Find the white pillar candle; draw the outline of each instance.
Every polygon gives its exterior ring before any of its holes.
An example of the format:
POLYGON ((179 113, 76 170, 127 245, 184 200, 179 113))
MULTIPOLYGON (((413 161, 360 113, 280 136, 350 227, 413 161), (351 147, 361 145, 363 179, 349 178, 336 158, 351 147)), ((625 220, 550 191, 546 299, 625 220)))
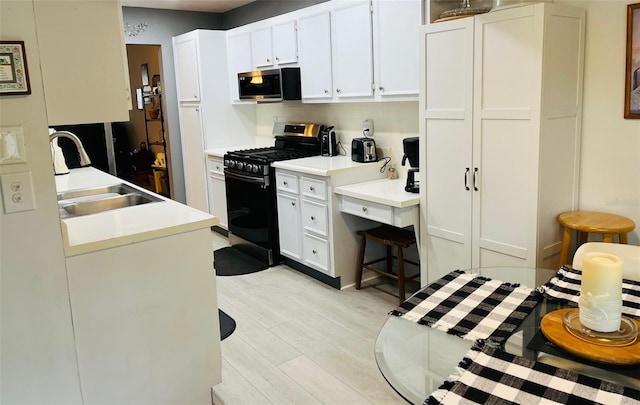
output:
POLYGON ((615 255, 597 252, 592 252, 584 254, 582 271, 581 290, 579 300, 579 319, 583 326, 599 332, 614 332, 620 328, 622 303, 622 284, 623 260, 615 255))

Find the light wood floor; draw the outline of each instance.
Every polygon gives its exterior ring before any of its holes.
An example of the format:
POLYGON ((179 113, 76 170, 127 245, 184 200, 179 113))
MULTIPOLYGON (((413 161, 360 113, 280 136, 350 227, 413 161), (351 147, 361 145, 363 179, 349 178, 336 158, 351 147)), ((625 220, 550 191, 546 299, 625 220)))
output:
MULTIPOLYGON (((375 288, 336 290, 284 265, 279 265, 254 274, 216 278, 219 308, 236 320, 237 326, 233 334, 222 342, 222 383, 214 387, 213 403, 231 405, 244 404, 407 404, 386 382, 377 367, 374 356, 374 343, 378 332, 386 320, 388 312, 397 306, 397 298, 375 288)), ((227 245, 227 239, 214 233, 214 250, 227 245)))

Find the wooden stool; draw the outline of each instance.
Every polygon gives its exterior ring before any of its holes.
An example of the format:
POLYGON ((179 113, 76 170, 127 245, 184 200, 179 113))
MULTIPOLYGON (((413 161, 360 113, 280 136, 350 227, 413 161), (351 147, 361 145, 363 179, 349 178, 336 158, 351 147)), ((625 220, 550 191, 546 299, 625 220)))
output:
POLYGON ((415 232, 399 228, 384 225, 371 230, 356 232, 362 237, 360 246, 356 278, 356 289, 361 289, 361 285, 363 269, 369 270, 398 281, 399 297, 400 304, 405 300, 405 282, 419 276, 419 273, 412 276, 406 277, 404 271, 404 262, 419 266, 419 263, 404 259, 403 249, 416 244, 415 232), (385 257, 364 263, 364 259, 367 239, 377 242, 386 246, 387 253, 385 257), (370 265, 382 261, 386 261, 386 271, 380 270, 370 265), (392 273, 392 266, 393 258, 397 258, 397 275, 392 273), (392 247, 397 247, 397 256, 392 256, 392 247))
POLYGON ((594 233, 603 234, 603 242, 613 242, 613 234, 619 235, 619 242, 623 244, 628 244, 627 233, 635 229, 635 224, 631 219, 618 215, 599 212, 585 211, 562 212, 557 218, 559 223, 564 226, 564 230, 560 255, 560 266, 567 265, 572 265, 569 261, 569 252, 573 230, 578 231, 578 246, 588 241, 588 233, 594 233))

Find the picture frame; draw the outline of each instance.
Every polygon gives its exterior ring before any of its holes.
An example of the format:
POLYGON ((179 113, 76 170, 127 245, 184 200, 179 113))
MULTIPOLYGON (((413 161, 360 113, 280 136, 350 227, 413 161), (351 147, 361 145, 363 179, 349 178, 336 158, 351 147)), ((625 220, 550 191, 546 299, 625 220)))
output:
POLYGON ((625 95, 624 118, 640 119, 640 3, 636 3, 627 5, 627 28, 626 51, 625 90, 625 95))
POLYGON ((0 96, 19 95, 29 95, 31 93, 24 41, 18 41, 0 40, 0 96))

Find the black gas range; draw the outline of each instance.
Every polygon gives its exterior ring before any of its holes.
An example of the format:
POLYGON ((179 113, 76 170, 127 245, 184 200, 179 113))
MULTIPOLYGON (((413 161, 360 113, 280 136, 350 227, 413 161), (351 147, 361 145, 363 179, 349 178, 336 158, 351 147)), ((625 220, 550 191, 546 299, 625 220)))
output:
POLYGON ((249 149, 229 152, 224 155, 225 177, 229 235, 229 244, 255 257, 271 266, 280 262, 278 225, 275 180, 275 169, 270 166, 273 162, 320 155, 320 145, 319 134, 322 126, 317 124, 274 123, 273 135, 276 139, 273 147, 249 149))

